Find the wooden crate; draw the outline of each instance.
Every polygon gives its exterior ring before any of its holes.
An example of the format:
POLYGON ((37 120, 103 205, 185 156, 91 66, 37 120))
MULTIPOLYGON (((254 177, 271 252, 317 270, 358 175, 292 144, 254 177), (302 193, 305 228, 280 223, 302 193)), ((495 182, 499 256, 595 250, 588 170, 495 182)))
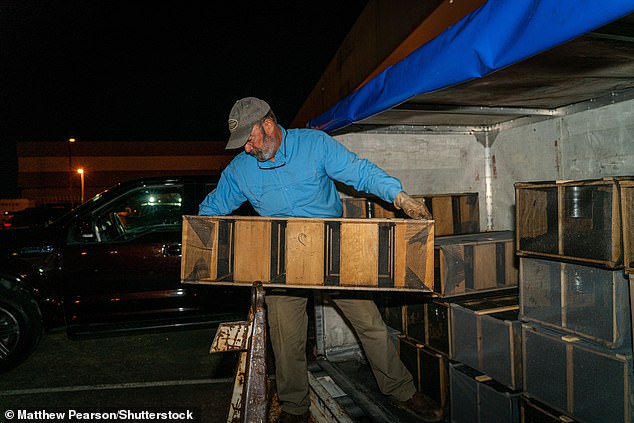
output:
POLYGON ((404 324, 405 320, 404 313, 405 313, 407 298, 405 292, 399 292, 384 292, 376 293, 372 297, 373 301, 375 302, 384 321, 390 328, 397 330, 400 334, 405 332, 404 324))
POLYGON ((583 422, 631 423, 633 402, 632 391, 632 354, 619 354, 606 348, 602 348, 560 331, 556 331, 531 323, 522 323, 523 377, 524 395, 537 400, 562 413, 583 422))
MULTIPOLYGON (((479 201, 477 192, 463 193, 434 194, 424 195, 412 195, 413 198, 424 200, 426 205, 432 214, 435 222, 435 236, 476 233, 480 231, 479 214, 479 201)), ((342 198, 343 208, 343 217, 350 218, 407 218, 403 211, 396 209, 393 205, 375 197, 342 198)))
POLYGON ((342 199, 343 212, 342 217, 347 218, 407 218, 402 211, 397 210, 393 205, 375 197, 348 197, 342 199))
POLYGON ((382 317, 387 326, 400 332, 401 334, 403 331, 403 306, 379 306, 377 303, 377 306, 382 317))
POLYGON ((634 274, 634 181, 620 181, 621 207, 621 211, 623 231, 623 258, 625 273, 634 274))
POLYGON ((432 299, 418 304, 410 303, 404 307, 405 329, 405 333, 409 339, 423 345, 427 348, 443 355, 448 358, 452 358, 450 336, 451 318, 449 310, 449 303, 436 299, 432 299))
POLYGON ((522 388, 521 324, 518 318, 518 297, 514 295, 489 299, 469 301, 451 304, 451 338, 453 359, 486 374, 514 391, 522 388))
POLYGON ((533 399, 522 396, 520 404, 520 419, 521 423, 576 423, 578 421, 533 399))
POLYGON ((435 239, 435 274, 434 291, 441 296, 447 297, 485 291, 507 290, 518 286, 518 265, 514 250, 514 240, 512 231, 499 231, 495 232, 485 232, 477 234, 449 236, 435 239))
POLYGON ((451 317, 449 307, 449 303, 439 300, 432 300, 426 304, 425 311, 426 337, 425 344, 431 349, 449 358, 453 357, 452 356, 450 336, 451 330, 451 317))
POLYGON ((422 302, 415 304, 408 304, 403 307, 404 311, 404 334, 407 335, 410 340, 422 344, 426 344, 427 338, 426 303, 422 302))
POLYGON ((449 366, 451 419, 452 423, 488 423, 492 422, 519 423, 519 405, 521 396, 520 392, 511 390, 500 384, 489 376, 460 363, 451 363, 449 366))
POLYGON ((418 392, 423 392, 443 407, 448 406, 449 394, 448 361, 446 357, 428 349, 403 335, 398 337, 399 355, 402 362, 412 375, 414 379, 414 383, 418 392))
POLYGON ((522 257, 520 261, 520 316, 523 321, 529 321, 544 325, 573 334, 613 349, 632 349, 632 328, 630 304, 630 283, 622 270, 614 270, 557 261, 522 257))
POLYGON ((609 177, 601 179, 589 180, 515 183, 516 211, 516 247, 518 255, 550 258, 604 266, 611 268, 619 268, 623 265, 622 246, 621 206, 619 184, 631 181, 631 177, 609 177))
POLYGON ((342 288, 346 289, 430 291, 433 286, 433 250, 434 230, 433 221, 402 219, 348 219, 278 218, 228 216, 183 216, 183 255, 181 265, 181 281, 188 283, 211 284, 251 284, 256 281, 275 286, 314 288, 342 288))

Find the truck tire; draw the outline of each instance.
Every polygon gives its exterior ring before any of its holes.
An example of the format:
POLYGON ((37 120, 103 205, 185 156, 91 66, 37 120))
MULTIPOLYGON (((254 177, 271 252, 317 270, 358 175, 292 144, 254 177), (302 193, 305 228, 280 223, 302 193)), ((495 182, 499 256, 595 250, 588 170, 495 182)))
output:
POLYGON ((26 292, 19 289, 0 288, 0 373, 14 367, 23 361, 34 351, 40 340, 42 333, 42 317, 38 306, 34 299, 26 292))

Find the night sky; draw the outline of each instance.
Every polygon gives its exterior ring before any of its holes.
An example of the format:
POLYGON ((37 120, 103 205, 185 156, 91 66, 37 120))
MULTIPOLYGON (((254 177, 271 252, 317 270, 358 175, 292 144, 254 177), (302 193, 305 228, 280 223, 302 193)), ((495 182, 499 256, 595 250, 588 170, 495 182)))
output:
POLYGON ((81 141, 136 140, 226 140, 228 135, 226 124, 228 112, 236 99, 246 96, 257 96, 269 101, 282 125, 289 125, 368 1, 357 0, 332 1, 218 2, 202 1, 68 0, 50 1, 0 0, 0 128, 2 183, 0 197, 12 197, 15 186, 15 140, 63 140, 74 137, 81 141))

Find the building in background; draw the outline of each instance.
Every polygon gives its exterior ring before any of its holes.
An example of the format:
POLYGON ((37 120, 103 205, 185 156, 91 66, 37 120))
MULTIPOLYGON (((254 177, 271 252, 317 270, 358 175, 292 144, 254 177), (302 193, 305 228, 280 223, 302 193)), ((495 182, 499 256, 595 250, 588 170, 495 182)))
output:
POLYGON ((66 141, 43 141, 17 142, 18 168, 18 183, 22 197, 36 204, 65 203, 78 204, 81 200, 81 175, 76 171, 83 168, 84 190, 84 200, 122 181, 141 177, 167 175, 217 174, 230 162, 236 151, 225 151, 225 142, 159 141, 155 142, 105 141, 87 141, 77 140, 73 143, 66 141))

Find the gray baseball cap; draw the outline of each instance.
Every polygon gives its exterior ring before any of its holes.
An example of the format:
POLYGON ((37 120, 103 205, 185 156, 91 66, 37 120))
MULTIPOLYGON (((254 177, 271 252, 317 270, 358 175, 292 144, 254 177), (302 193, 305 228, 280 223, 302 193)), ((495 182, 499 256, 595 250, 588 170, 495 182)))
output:
POLYGON ((253 97, 247 97, 237 101, 232 108, 228 120, 228 126, 230 133, 230 137, 225 149, 232 149, 239 148, 245 145, 250 136, 253 125, 265 117, 267 113, 271 110, 270 106, 263 100, 253 97))

